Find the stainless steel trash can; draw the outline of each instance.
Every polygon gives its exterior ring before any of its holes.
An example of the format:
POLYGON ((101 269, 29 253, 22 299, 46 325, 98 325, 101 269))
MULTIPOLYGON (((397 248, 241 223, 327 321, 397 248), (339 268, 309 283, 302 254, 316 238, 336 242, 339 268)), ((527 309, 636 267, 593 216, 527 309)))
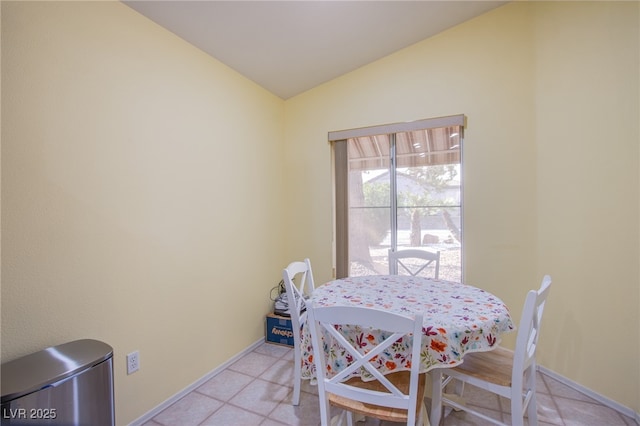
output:
POLYGON ((113 426, 115 422, 113 378, 113 349, 105 343, 95 340, 83 339, 48 348, 1 365, 1 424, 6 425, 107 426, 113 426))

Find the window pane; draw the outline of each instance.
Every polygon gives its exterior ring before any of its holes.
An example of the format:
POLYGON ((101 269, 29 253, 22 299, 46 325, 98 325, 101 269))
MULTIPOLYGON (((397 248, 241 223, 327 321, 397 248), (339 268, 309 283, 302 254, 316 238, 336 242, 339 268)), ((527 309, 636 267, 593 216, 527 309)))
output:
POLYGON ((389 273, 385 262, 389 246, 388 237, 390 230, 390 183, 388 170, 350 170, 349 175, 349 240, 350 276, 374 275, 389 273))
MULTIPOLYGON (((440 251, 439 279, 462 281, 461 254, 460 216, 461 206, 460 129, 456 126, 400 133, 396 134, 397 170, 397 250, 412 248, 435 252, 440 251)), ((433 277, 435 266, 424 270, 419 274, 433 277)), ((398 273, 409 273, 399 268, 398 273)))
MULTIPOLYGON (((409 248, 440 252, 439 279, 462 281, 461 238, 461 153, 462 127, 456 125, 383 135, 355 137, 346 140, 347 161, 341 164, 348 170, 348 186, 347 232, 342 232, 336 239, 348 238, 347 259, 349 276, 389 274, 388 251, 409 248)), ((422 272, 429 276, 434 276, 433 268, 422 272)))
MULTIPOLYGON (((441 208, 429 207, 398 207, 398 250, 413 248, 435 252, 440 251, 439 279, 461 282, 461 244, 459 240, 460 220, 460 207, 441 208)), ((424 269, 419 275, 430 277, 434 276, 435 265, 424 269)), ((408 275, 407 271, 400 269, 397 272, 401 275, 408 275)), ((416 270, 421 261, 415 259, 416 270)), ((409 264, 412 260, 406 260, 409 264)))

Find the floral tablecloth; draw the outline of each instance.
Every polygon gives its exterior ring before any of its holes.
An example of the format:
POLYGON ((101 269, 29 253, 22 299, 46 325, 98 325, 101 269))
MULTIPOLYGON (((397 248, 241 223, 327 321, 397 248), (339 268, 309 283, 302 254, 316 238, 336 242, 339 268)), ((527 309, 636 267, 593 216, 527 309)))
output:
MULTIPOLYGON (((437 367, 451 367, 461 363, 465 353, 470 352, 488 351, 500 343, 501 335, 515 328, 506 305, 497 297, 479 288, 454 282, 407 276, 384 275, 348 278, 332 281, 316 288, 309 302, 316 306, 363 306, 406 314, 422 313, 423 317, 423 333, 421 357, 421 373, 437 367)), ((393 371, 408 370, 411 362, 407 339, 402 339, 376 360, 383 375, 393 371)), ((358 342, 364 353, 377 344, 381 331, 357 327, 341 326, 341 332, 351 341, 358 342)), ((302 378, 315 380, 315 369, 309 329, 306 325, 301 328, 302 378)), ((344 350, 334 341, 325 341, 325 350, 330 356, 327 367, 335 373, 350 362, 344 350)))

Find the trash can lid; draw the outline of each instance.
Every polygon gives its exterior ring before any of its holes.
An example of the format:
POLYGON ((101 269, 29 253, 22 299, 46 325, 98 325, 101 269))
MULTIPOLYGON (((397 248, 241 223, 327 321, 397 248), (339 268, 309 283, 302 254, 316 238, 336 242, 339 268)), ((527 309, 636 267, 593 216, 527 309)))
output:
POLYGON ((83 339, 47 348, 43 350, 8 362, 1 365, 1 402, 4 403, 41 389, 76 374, 110 358, 113 354, 113 348, 104 342, 90 339, 83 339))

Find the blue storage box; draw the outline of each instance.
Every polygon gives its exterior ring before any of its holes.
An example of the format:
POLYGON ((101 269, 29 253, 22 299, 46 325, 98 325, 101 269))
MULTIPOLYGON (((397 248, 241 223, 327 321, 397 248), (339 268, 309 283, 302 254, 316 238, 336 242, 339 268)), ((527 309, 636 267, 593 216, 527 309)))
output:
POLYGON ((294 347, 294 341, 291 318, 278 316, 272 313, 266 315, 266 329, 265 338, 267 343, 272 343, 294 347))

